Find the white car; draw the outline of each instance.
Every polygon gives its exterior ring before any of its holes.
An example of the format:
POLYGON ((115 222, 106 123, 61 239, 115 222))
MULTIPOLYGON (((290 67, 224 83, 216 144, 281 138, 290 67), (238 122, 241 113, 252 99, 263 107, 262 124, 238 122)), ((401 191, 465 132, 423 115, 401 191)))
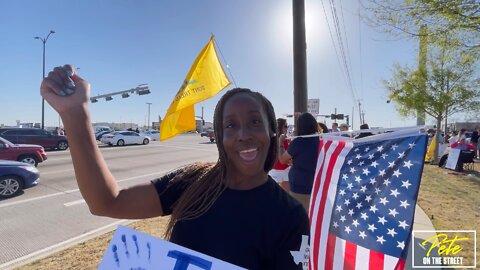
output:
POLYGON ((149 143, 151 139, 148 136, 140 135, 132 131, 118 131, 112 133, 103 135, 100 139, 102 143, 110 145, 115 145, 122 146, 130 144, 143 144, 145 145, 149 143))
POLYGON ((150 130, 150 131, 141 132, 140 135, 142 135, 147 136, 151 138, 151 140, 156 141, 160 140, 160 135, 159 131, 154 130, 150 130))

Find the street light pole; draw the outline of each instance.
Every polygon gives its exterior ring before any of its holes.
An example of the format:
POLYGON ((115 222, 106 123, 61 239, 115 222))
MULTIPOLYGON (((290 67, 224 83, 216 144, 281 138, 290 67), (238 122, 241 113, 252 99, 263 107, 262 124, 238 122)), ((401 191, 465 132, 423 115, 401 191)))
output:
POLYGON ((148 119, 147 126, 147 130, 150 130, 150 105, 153 104, 149 102, 145 103, 148 105, 148 119))
MULTIPOLYGON (((44 38, 39 37, 37 36, 33 38, 42 41, 43 45, 43 75, 42 79, 46 78, 45 77, 45 51, 46 43, 50 35, 55 33, 55 31, 51 30, 48 35, 44 38)), ((42 98, 42 113, 41 128, 44 129, 44 121, 45 101, 43 97, 42 98)))

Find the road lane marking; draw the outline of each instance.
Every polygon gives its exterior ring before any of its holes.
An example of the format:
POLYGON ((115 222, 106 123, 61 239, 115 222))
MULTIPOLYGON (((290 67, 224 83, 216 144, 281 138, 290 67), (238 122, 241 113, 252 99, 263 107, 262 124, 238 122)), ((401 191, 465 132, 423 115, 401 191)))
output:
POLYGON ((43 176, 47 174, 53 174, 65 172, 69 172, 74 171, 73 169, 69 169, 67 170, 63 170, 48 172, 41 172, 41 176, 43 176))
MULTIPOLYGON (((2 208, 14 205, 30 202, 39 200, 53 197, 72 193, 77 192, 80 190, 78 189, 74 189, 72 190, 68 190, 61 192, 54 193, 41 196, 23 200, 21 200, 13 202, 9 202, 2 204, 0 204, 0 208, 2 208)), ((139 178, 146 177, 154 175, 162 174, 162 175, 172 170, 162 170, 157 172, 138 176, 128 178, 119 180, 117 182, 119 183, 134 180, 139 178)))
POLYGON ((76 189, 74 190, 69 190, 61 192, 54 193, 37 197, 32 198, 23 200, 1 204, 0 203, 0 208, 2 208, 10 206, 28 202, 35 201, 48 198, 57 196, 62 195, 64 195, 72 193, 79 191, 80 190, 76 189))
POLYGON ((54 161, 67 160, 71 160, 71 157, 61 158, 49 158, 47 153, 47 160, 51 162, 54 161))
POLYGON ((79 204, 86 203, 84 199, 80 199, 82 200, 78 200, 70 202, 64 204, 64 206, 68 207, 79 204))
MULTIPOLYGON (((218 152, 216 148, 215 150, 204 149, 189 147, 183 147, 171 145, 164 145, 160 147, 166 147, 182 149, 192 150, 196 150, 208 152, 218 152)), ((154 146, 157 147, 159 146, 154 146)))
POLYGON ((109 227, 113 227, 126 222, 130 223, 136 220, 119 220, 104 226, 78 236, 71 238, 67 240, 42 249, 21 257, 5 263, 0 265, 0 269, 5 269, 8 267, 27 260, 46 253, 49 253, 55 249, 62 248, 67 245, 71 244, 75 244, 81 240, 83 241, 85 237, 95 234, 104 230, 109 229, 109 227))

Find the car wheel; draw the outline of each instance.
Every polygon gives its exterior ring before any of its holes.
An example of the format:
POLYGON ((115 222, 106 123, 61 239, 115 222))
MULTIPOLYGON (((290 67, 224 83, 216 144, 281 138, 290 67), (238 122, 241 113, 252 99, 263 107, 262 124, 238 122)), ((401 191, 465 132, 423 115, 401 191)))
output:
POLYGON ((215 142, 215 139, 214 138, 210 138, 210 142, 213 142, 211 143, 215 142))
POLYGON ((60 150, 66 150, 68 147, 68 142, 66 141, 60 141, 59 143, 58 141, 57 148, 60 150))
POLYGON ((148 139, 144 139, 143 142, 144 145, 146 145, 150 142, 149 141, 148 139))
POLYGON ((38 161, 37 160, 34 156, 30 155, 25 155, 18 158, 18 160, 19 162, 28 163, 33 165, 36 166, 38 165, 38 161))
POLYGON ((23 188, 23 181, 17 176, 1 176, 0 179, 0 198, 7 198, 15 196, 19 194, 23 188))
POLYGON ((120 146, 124 146, 125 145, 125 141, 121 139, 117 141, 117 145, 120 146))

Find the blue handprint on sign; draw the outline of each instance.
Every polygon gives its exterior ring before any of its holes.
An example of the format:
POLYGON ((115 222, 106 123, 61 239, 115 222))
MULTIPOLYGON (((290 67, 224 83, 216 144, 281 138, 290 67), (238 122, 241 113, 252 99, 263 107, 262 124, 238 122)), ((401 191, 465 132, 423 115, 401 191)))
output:
POLYGON ((135 231, 125 232, 118 237, 116 234, 112 240, 111 247, 106 253, 104 258, 98 269, 118 269, 139 270, 154 269, 154 267, 150 267, 151 247, 150 242, 141 242, 135 231), (133 247, 135 252, 132 257, 131 254, 133 247))
POLYGON ((237 270, 241 268, 214 258, 169 242, 126 227, 119 226, 111 241, 109 246, 98 268, 100 270, 117 270, 121 269, 132 270, 151 270, 155 269, 170 270, 188 270, 192 269, 213 270, 237 270))

